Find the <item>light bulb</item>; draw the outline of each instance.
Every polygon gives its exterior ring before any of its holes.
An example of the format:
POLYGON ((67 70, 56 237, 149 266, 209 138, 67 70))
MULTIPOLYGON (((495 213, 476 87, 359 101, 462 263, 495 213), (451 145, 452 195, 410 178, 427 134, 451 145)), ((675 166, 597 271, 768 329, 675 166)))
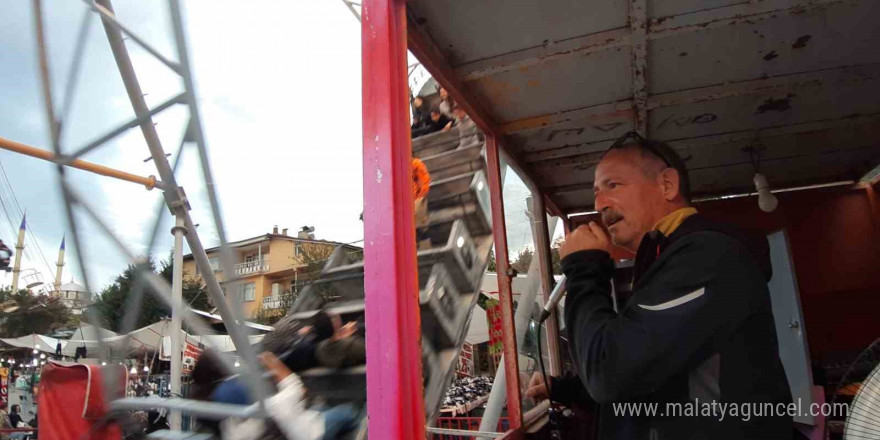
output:
POLYGON ((40 359, 46 359, 46 355, 44 354, 40 354, 40 359))
POLYGON ((101 362, 102 367, 103 366, 105 366, 108 364, 105 362, 101 362))
POLYGON ((40 365, 45 365, 46 363, 46 361, 41 361, 40 365))
POLYGON ((33 349, 32 353, 35 355, 39 352, 37 348, 33 349))
POLYGON ((462 248, 464 246, 465 242, 465 241, 464 237, 460 236, 459 236, 456 242, 456 244, 458 248, 462 248))
POLYGON ((778 207, 778 199, 771 193, 769 184, 768 183, 766 177, 760 174, 755 174, 754 179, 755 186, 758 193, 758 204, 760 209, 765 212, 772 212, 778 207))
POLYGON ((143 368, 144 373, 145 372, 149 372, 150 370, 149 366, 145 365, 143 368))
POLYGON ((137 374, 137 370, 133 365, 129 372, 131 374, 137 374))
POLYGON ((234 364, 235 369, 236 368, 239 368, 240 366, 240 365, 239 361, 236 360, 234 364))

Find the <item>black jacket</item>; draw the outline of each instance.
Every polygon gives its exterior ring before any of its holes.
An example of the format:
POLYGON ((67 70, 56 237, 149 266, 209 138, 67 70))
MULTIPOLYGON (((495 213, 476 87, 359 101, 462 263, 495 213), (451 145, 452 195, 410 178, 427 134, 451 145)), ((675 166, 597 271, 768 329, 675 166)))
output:
MULTIPOLYGON (((614 263, 605 251, 582 251, 567 256, 561 263, 569 283, 564 316, 572 359, 589 396, 600 405, 600 438, 662 440, 701 439, 788 439, 792 433, 792 417, 788 415, 766 416, 769 404, 776 410, 791 402, 791 394, 779 354, 767 282, 772 274, 766 238, 752 237, 694 214, 667 238, 655 231, 645 236, 636 255, 633 293, 628 302, 615 313, 610 296, 614 263), (621 403, 642 403, 640 416, 621 403), (654 404, 655 415, 645 415, 654 404), (697 415, 686 416, 690 407, 697 415), (737 406, 734 416, 732 404, 737 406)), ((554 396, 572 392, 560 383, 552 383, 554 396)))

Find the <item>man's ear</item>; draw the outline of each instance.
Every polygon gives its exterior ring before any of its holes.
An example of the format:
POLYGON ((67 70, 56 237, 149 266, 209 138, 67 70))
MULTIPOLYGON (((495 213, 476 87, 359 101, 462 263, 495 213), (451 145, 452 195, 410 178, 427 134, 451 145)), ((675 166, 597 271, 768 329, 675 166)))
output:
POLYGON ((673 168, 666 168, 660 173, 659 177, 664 199, 668 201, 672 201, 679 195, 680 189, 680 179, 678 171, 673 168))

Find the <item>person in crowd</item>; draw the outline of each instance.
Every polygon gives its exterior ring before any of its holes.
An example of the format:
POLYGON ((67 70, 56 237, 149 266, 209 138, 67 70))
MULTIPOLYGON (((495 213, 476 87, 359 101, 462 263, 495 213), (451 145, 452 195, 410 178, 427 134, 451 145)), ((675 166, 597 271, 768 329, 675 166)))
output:
POLYGON ((412 107, 413 117, 411 127, 411 134, 413 138, 427 133, 427 127, 430 120, 430 111, 422 98, 417 96, 412 99, 412 107))
MULTIPOLYGON (((266 400, 266 408, 269 416, 269 420, 229 418, 218 423, 202 423, 226 440, 266 439, 271 440, 333 440, 355 428, 360 414, 352 405, 341 405, 325 410, 311 409, 306 406, 305 389, 298 375, 291 370, 288 365, 268 350, 259 356, 277 387, 277 392, 266 400)), ((236 376, 230 374, 213 350, 207 350, 202 354, 193 371, 192 398, 223 403, 247 404, 254 403, 236 376)))
POLYGON ((455 102, 452 99, 445 88, 441 87, 439 90, 440 99, 440 103, 438 105, 438 109, 442 114, 448 118, 453 119, 453 110, 456 106, 455 102))
POLYGON ((10 423, 13 428, 18 428, 20 423, 23 421, 21 414, 21 406, 17 404, 13 404, 10 408, 10 412, 8 418, 10 423))
POLYGON ((455 125, 459 132, 459 148, 481 142, 481 134, 473 120, 467 115, 463 108, 456 106, 453 110, 453 115, 455 119, 455 125))
POLYGON ((428 123, 429 133, 432 133, 442 131, 449 131, 452 127, 453 121, 440 112, 440 110, 435 108, 431 110, 430 116, 430 120, 428 123))
POLYGON ((768 411, 750 418, 706 416, 705 405, 770 406, 776 408, 793 402, 779 354, 767 282, 771 275, 768 243, 762 235, 754 236, 702 217, 691 204, 687 170, 679 156, 665 144, 648 140, 631 131, 616 141, 597 164, 594 181, 595 205, 608 232, 593 221, 571 232, 560 247, 561 264, 568 281, 564 313, 571 357, 579 380, 555 379, 548 389, 539 376, 532 379, 527 396, 584 402, 589 399, 599 404, 599 439, 791 439, 793 426, 791 414, 768 411), (615 265, 608 252, 612 244, 635 253, 633 295, 616 312, 611 299, 611 281, 615 265), (698 405, 694 418, 679 414, 656 416, 614 410, 624 403, 656 403, 662 410, 672 403, 698 405))
MULTIPOLYGON (((10 421, 8 414, 4 410, 0 409, 0 430, 12 429, 13 427, 10 421)), ((0 433, 0 440, 8 440, 10 436, 6 433, 0 433)))

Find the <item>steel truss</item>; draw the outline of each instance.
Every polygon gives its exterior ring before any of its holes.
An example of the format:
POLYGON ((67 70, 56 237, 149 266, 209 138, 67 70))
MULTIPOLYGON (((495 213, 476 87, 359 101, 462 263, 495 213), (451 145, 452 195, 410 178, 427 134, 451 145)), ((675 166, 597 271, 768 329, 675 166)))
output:
MULTIPOLYGON (((85 196, 71 184, 65 172, 65 167, 72 164, 85 154, 107 146, 110 141, 131 129, 140 127, 159 177, 155 184, 163 193, 163 200, 155 208, 148 248, 153 248, 166 208, 175 218, 174 234, 179 247, 181 235, 186 239, 208 291, 238 352, 244 360, 242 374, 252 395, 258 397, 258 403, 250 406, 209 404, 178 398, 117 398, 109 394, 110 386, 104 386, 111 410, 129 410, 151 408, 167 408, 178 414, 184 412, 206 418, 223 419, 227 417, 265 417, 262 400, 270 395, 270 386, 258 368, 255 350, 248 342, 249 329, 245 328, 238 295, 226 297, 215 275, 190 214, 191 205, 182 187, 177 184, 176 176, 184 147, 194 145, 197 150, 203 181, 208 193, 213 222, 220 240, 221 267, 231 278, 225 282, 234 293, 239 282, 235 274, 213 177, 191 70, 180 0, 168 0, 177 57, 167 57, 134 32, 116 17, 110 0, 82 0, 87 7, 81 21, 61 112, 55 111, 41 0, 32 0, 35 30, 37 39, 44 106, 48 118, 53 155, 51 159, 55 164, 66 215, 85 287, 90 291, 86 251, 82 245, 82 232, 74 215, 75 211, 83 212, 95 222, 99 228, 138 269, 138 276, 122 322, 121 334, 127 334, 134 329, 138 312, 145 294, 154 294, 172 309, 172 328, 180 329, 181 319, 197 333, 207 335, 215 333, 183 304, 179 294, 179 279, 175 279, 174 288, 165 280, 151 272, 147 266, 101 217, 85 196), (75 91, 89 29, 95 16, 100 18, 118 69, 136 117, 69 154, 64 153, 60 139, 75 91), (145 101, 124 40, 130 39, 182 78, 184 89, 180 94, 153 108, 149 108, 145 101), (172 164, 168 160, 153 123, 153 117, 174 106, 186 106, 189 110, 189 120, 172 164)), ((101 360, 107 363, 109 351, 98 331, 101 360)), ((104 328, 101 318, 90 310, 86 319, 92 324, 104 328)), ((179 414, 172 421, 172 429, 179 429, 179 414)), ((103 382, 108 385, 114 378, 105 373, 103 382)), ((234 368, 228 359, 222 359, 231 372, 234 368)), ((180 265, 180 258, 175 258, 175 263, 180 265)), ((178 266, 176 276, 180 277, 178 266)))

